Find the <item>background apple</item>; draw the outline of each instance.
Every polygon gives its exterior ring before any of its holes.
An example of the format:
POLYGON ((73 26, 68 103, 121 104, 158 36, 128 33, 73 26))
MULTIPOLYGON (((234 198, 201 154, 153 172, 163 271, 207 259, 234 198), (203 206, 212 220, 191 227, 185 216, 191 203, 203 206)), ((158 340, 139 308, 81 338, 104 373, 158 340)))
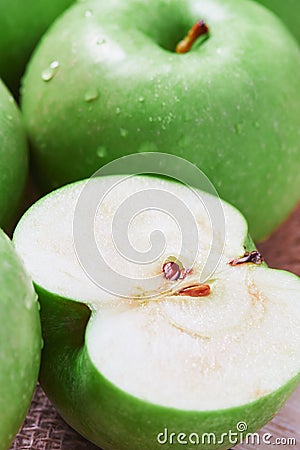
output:
POLYGON ((16 212, 26 181, 28 169, 28 152, 26 136, 20 112, 13 98, 0 79, 0 226, 5 227, 9 225, 16 212))
POLYGON ((8 1, 4 0, 0 0, 0 75, 17 97, 19 88, 19 82, 31 53, 42 35, 57 16, 73 3, 73 0, 53 0, 45 2, 37 0, 14 0, 8 1))
POLYGON ((30 279, 26 273, 11 243, 4 233, 0 229, 0 355, 0 450, 7 450, 24 419, 32 397, 37 380, 39 368, 41 347, 41 334, 37 298, 30 279))
POLYGON ((298 0, 256 0, 277 14, 283 21, 288 27, 297 39, 300 43, 300 27, 299 23, 300 9, 300 5, 298 0))
POLYGON ((202 169, 215 185, 221 196, 241 209, 250 223, 250 230, 255 240, 265 237, 282 221, 299 200, 300 178, 300 149, 299 145, 300 85, 300 51, 295 41, 277 17, 253 1, 239 0, 173 0, 158 0, 154 4, 140 0, 88 0, 72 7, 54 25, 46 35, 30 63, 24 79, 22 106, 32 146, 36 174, 47 189, 89 176, 102 165, 125 154, 146 151, 162 151, 185 157, 202 169), (188 54, 174 54, 175 46, 198 19, 204 19, 211 30, 209 37, 195 44, 188 54))
MULTIPOLYGON (((219 440, 222 433, 236 432, 239 421, 247 422, 249 434, 260 428, 273 417, 300 381, 300 280, 295 275, 267 268, 265 264, 232 265, 234 260, 253 248, 248 236, 246 222, 237 210, 217 198, 180 184, 151 177, 100 177, 68 185, 50 194, 33 205, 19 223, 14 235, 15 245, 34 281, 41 304, 41 315, 44 341, 40 378, 43 388, 64 419, 84 436, 105 450, 153 450, 161 447, 157 439, 159 434, 167 449, 180 449, 181 445, 168 442, 171 433, 214 433, 219 440), (220 248, 224 250, 206 283, 206 295, 194 294, 211 248, 214 231, 220 248), (186 276, 172 280, 165 275, 165 261, 174 261, 174 257, 180 260, 184 268, 192 269, 186 276), (212 224, 208 211, 216 210, 220 205, 223 209, 226 226, 222 231, 222 220, 212 224), (154 239, 154 229, 165 237, 161 251, 154 239), (132 258, 130 249, 135 249, 143 259, 143 264, 132 258), (117 277, 126 278, 125 289, 120 292, 117 277), (131 247, 119 247, 120 241, 125 235, 131 247), (175 200, 175 217, 171 215, 171 199, 175 200), (198 240, 191 232, 194 224, 197 228, 198 240), (99 264, 99 253, 107 263, 99 264), (164 435, 165 427, 169 429, 167 441, 164 435), (141 207, 136 212, 137 198, 141 207), (93 239, 97 250, 93 254, 93 239)), ((202 450, 230 447, 228 436, 221 443, 201 445, 202 450)), ((185 448, 195 448, 191 441, 185 448)))

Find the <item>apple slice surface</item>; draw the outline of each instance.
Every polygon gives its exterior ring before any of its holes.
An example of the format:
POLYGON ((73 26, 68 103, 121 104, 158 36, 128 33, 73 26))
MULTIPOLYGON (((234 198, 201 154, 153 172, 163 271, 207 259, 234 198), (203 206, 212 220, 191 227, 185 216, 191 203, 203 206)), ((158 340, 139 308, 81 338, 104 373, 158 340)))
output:
MULTIPOLYGON (((41 312, 45 344, 41 373, 42 385, 65 419, 82 434, 105 449, 156 448, 155 437, 166 423, 180 431, 188 430, 221 433, 233 428, 239 420, 246 420, 252 432, 260 427, 275 414, 299 381, 300 363, 300 286, 298 276, 270 269, 262 261, 237 264, 246 252, 256 251, 247 235, 247 223, 236 209, 215 197, 180 184, 155 178, 140 177, 104 177, 76 183, 57 190, 39 201, 21 219, 14 236, 15 245, 35 283, 42 307, 41 312), (92 221, 95 244, 105 263, 101 265, 88 241, 89 231, 86 226, 76 233, 81 197, 89 184, 100 202, 92 221), (186 272, 176 280, 169 279, 164 271, 165 263, 174 262, 186 272), (209 255, 216 251, 215 263, 205 280, 201 280, 209 255), (136 215, 129 204, 143 194, 145 207, 136 215), (210 214, 218 205, 222 207, 224 222, 214 223, 210 214), (204 296, 194 296, 195 286, 210 286, 204 296), (172 199, 176 200, 179 212, 178 218, 171 215, 172 199), (123 287, 117 283, 116 273, 127 280, 123 287), (162 210, 164 195, 171 209, 162 210), (191 216, 194 221, 197 239, 191 229, 191 216), (149 258, 138 263, 136 258, 148 254, 149 258), (156 258, 150 258, 153 248, 159 251, 156 258), (141 431, 141 436, 136 436, 135 428, 141 431), (127 256, 123 249, 132 251, 127 256)), ((229 448, 227 442, 206 448, 229 448)), ((87 216, 91 211, 88 207, 82 210, 87 216)), ((91 222, 85 217, 82 224, 91 222)))

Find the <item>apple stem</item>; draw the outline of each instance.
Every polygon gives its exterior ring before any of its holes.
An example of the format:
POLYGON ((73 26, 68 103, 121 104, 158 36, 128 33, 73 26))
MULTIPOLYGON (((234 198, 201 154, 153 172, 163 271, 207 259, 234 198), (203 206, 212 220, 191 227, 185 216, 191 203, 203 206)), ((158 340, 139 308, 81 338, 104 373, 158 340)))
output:
POLYGON ((187 34, 184 39, 179 42, 176 47, 176 53, 187 53, 191 48, 195 41, 201 36, 206 35, 210 32, 208 27, 203 20, 200 20, 191 28, 187 34))
POLYGON ((197 285, 189 286, 181 290, 176 294, 182 296, 199 297, 208 296, 210 293, 210 286, 206 284, 201 284, 197 285))

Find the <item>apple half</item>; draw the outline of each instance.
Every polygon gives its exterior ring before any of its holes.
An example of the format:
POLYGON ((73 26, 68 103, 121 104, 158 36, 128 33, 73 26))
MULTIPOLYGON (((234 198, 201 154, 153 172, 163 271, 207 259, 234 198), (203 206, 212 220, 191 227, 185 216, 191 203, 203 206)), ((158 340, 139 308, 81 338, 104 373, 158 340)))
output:
POLYGON ((41 349, 41 329, 37 299, 31 280, 25 270, 8 237, 0 229, 0 450, 7 450, 10 446, 15 435, 24 420, 31 401, 38 377, 41 349))
MULTIPOLYGON (((238 422, 246 422, 248 433, 259 429, 274 416, 300 381, 300 285, 298 277, 289 273, 267 268, 247 235, 247 225, 242 215, 233 207, 217 198, 175 182, 143 176, 132 176, 123 181, 116 177, 105 177, 74 183, 51 193, 32 206, 18 224, 14 237, 14 243, 34 281, 40 300, 44 342, 40 379, 43 388, 64 419, 81 434, 105 450, 135 450, 160 448, 163 440, 164 448, 182 448, 179 440, 188 439, 186 448, 195 448, 196 434, 214 433, 217 442, 203 445, 203 449, 229 448, 233 443, 221 433, 236 432, 238 422), (128 279, 127 292, 120 293, 112 275, 104 280, 105 288, 93 280, 79 256, 73 228, 81 196, 89 182, 93 184, 95 193, 101 201, 93 219, 95 242, 108 266, 128 279), (147 201, 153 190, 173 196, 193 214, 199 237, 198 243, 185 236, 185 248, 180 247, 187 214, 179 218, 179 223, 159 208, 147 208, 147 201), (153 230, 159 230, 165 236, 165 244, 159 255, 147 264, 139 264, 116 249, 116 238, 126 234, 132 247, 142 255, 150 249, 149 236, 153 230), (140 193, 145 193, 145 209, 134 215, 127 228, 125 217, 123 231, 114 236, 114 220, 126 201, 140 193), (216 264, 208 279, 200 283, 200 277, 212 246, 213 226, 221 251, 216 264), (223 208, 225 226, 223 243, 218 222, 212 226, 208 211, 219 203, 223 208), (145 287, 148 279, 154 279, 155 288, 150 292, 145 287), (181 275, 176 277, 178 267, 181 275)), ((82 228, 81 241, 89 252, 86 228, 82 228)), ((90 260, 90 268, 97 267, 97 261, 90 260)))

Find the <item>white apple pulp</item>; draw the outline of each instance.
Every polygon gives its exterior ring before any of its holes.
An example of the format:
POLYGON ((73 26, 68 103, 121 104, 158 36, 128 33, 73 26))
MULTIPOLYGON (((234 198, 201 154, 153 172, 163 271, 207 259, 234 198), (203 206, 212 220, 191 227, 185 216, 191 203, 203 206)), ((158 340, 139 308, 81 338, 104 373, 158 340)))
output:
MULTIPOLYGON (((221 223, 212 223, 208 211, 221 200, 207 194, 190 189, 178 183, 147 177, 114 178, 114 188, 110 189, 112 177, 105 177, 70 185, 52 193, 33 206, 19 223, 14 237, 15 245, 35 283, 48 291, 90 305, 92 315, 87 328, 86 341, 90 358, 100 373, 121 389, 135 396, 156 404, 187 410, 217 410, 246 404, 274 391, 294 377, 300 371, 300 285, 297 276, 250 263, 236 266, 228 265, 229 261, 244 255, 247 230, 245 221, 238 211, 222 201, 225 223, 225 242, 222 241, 221 223), (95 241, 107 264, 130 280, 128 289, 122 296, 115 294, 116 288, 112 277, 110 292, 91 280, 80 263, 73 240, 73 223, 80 196, 87 183, 92 183, 99 198, 106 193, 95 214, 94 227, 95 241), (158 256, 147 264, 139 264, 117 250, 114 235, 114 219, 126 201, 141 191, 150 196, 153 189, 170 194, 193 214, 199 237, 198 243, 185 235, 186 248, 181 248, 183 231, 188 229, 187 216, 174 217, 158 208, 146 208, 135 215, 129 223, 124 222, 122 233, 127 236, 133 249, 144 254, 151 249, 151 233, 157 229, 165 236, 165 244, 158 256), (219 240, 220 258, 210 277, 206 282, 211 288, 210 294, 203 297, 179 296, 177 292, 198 282, 212 246, 213 226, 219 240), (192 268, 192 273, 175 282, 165 279, 162 268, 169 255, 180 257, 184 268, 192 268), (155 291, 145 291, 144 281, 155 276, 155 291)), ((81 238, 85 240, 85 229, 81 238)))

